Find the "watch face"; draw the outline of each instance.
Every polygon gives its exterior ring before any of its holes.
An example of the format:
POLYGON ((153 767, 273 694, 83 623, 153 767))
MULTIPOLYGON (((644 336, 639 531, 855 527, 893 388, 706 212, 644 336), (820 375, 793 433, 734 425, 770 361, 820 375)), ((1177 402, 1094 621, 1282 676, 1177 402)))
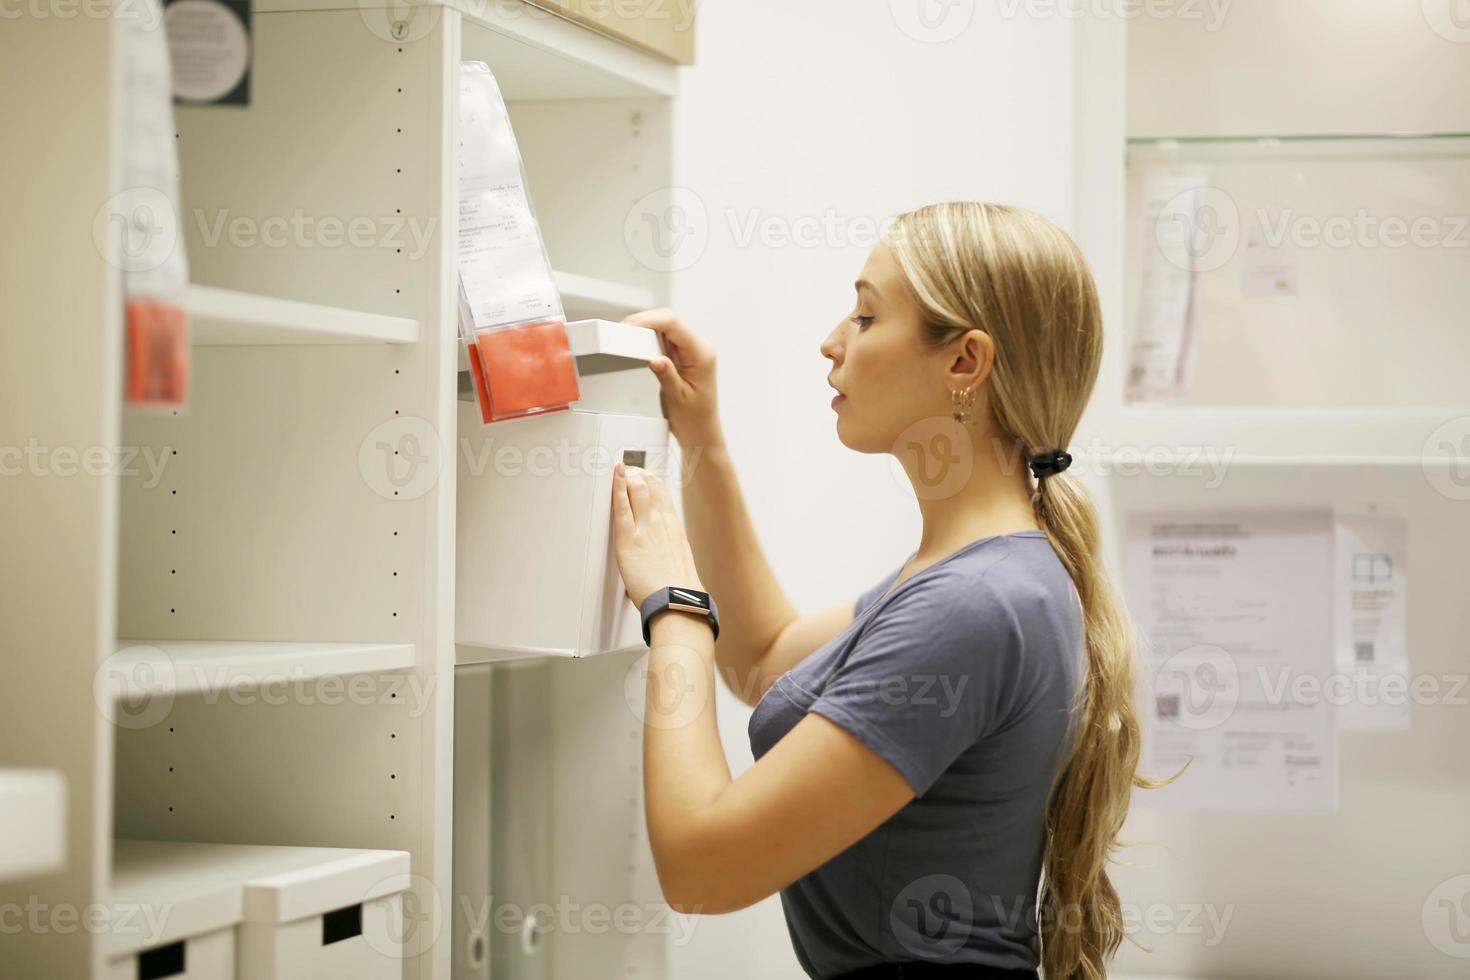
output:
POLYGON ((669 608, 684 611, 704 614, 708 614, 710 610, 710 601, 707 593, 698 591, 669 587, 669 608))

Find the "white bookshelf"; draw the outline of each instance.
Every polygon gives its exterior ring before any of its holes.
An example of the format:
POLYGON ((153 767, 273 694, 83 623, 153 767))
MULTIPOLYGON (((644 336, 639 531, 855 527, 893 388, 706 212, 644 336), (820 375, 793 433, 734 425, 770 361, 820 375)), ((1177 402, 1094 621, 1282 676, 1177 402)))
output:
MULTIPOLYGON (((118 24, 106 19, 23 18, 0 34, 0 105, 15 144, 0 160, 0 178, 28 190, 17 199, 13 226, 34 229, 5 252, 19 263, 0 298, 5 323, 47 324, 46 329, 0 331, 0 445, 123 447, 163 466, 62 479, 34 474, 0 481, 0 511, 26 516, 6 545, 3 647, 28 653, 6 667, 12 708, 0 714, 0 763, 53 770, 67 788, 4 810, 3 829, 47 875, 11 885, 0 872, 0 904, 30 899, 78 908, 121 900, 169 901, 174 889, 218 881, 214 915, 229 920, 247 869, 216 860, 192 869, 130 854, 117 839, 364 848, 406 854, 411 877, 403 974, 408 980, 487 977, 492 929, 473 956, 455 910, 491 896, 472 882, 456 895, 453 870, 457 343, 455 243, 458 63, 467 58, 488 60, 508 97, 559 285, 572 315, 613 320, 668 301, 669 275, 632 260, 624 236, 629 204, 670 185, 673 64, 523 2, 393 4, 267 0, 254 6, 250 108, 176 108, 192 349, 189 405, 175 413, 123 409, 124 318, 115 245, 91 240, 99 208, 121 190, 118 24), (247 242, 209 229, 302 216, 412 226, 412 243, 247 242), (419 484, 393 483, 394 453, 439 441, 445 453, 419 484), (162 694, 157 713, 114 723, 111 707, 162 694), (326 701, 345 684, 371 696, 326 701), (50 844, 69 842, 64 867, 50 844)), ((115 936, 30 933, 3 937, 5 970, 28 976, 105 977, 115 936)), ((589 975, 626 958, 648 980, 664 975, 656 950, 635 957, 615 930, 562 951, 553 938, 540 953, 562 976, 589 975)), ((615 903, 641 854, 629 850, 571 885, 538 875, 528 897, 553 903, 562 892, 615 903)), ((637 773, 627 773, 590 812, 636 795, 637 773)), ((624 714, 620 687, 604 694, 624 714)))
POLYGON ((0 884, 60 871, 65 865, 66 787, 64 776, 56 770, 36 769, 0 769, 0 884))

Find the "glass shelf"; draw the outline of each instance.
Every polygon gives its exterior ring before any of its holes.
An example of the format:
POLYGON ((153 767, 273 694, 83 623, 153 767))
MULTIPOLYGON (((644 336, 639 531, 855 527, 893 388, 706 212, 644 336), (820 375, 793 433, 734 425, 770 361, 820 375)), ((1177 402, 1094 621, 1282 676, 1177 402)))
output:
POLYGON ((1470 140, 1470 132, 1391 132, 1386 133, 1314 134, 1234 135, 1206 136, 1159 136, 1129 137, 1126 141, 1128 145, 1153 145, 1256 144, 1263 145, 1336 142, 1370 142, 1393 141, 1412 142, 1470 140))
POLYGON ((1149 218, 1149 206, 1193 186, 1199 211, 1182 213, 1198 254, 1188 264, 1188 292, 1189 339, 1178 389, 1143 392, 1129 403, 1254 408, 1419 409, 1470 404, 1465 378, 1470 359, 1470 332, 1463 329, 1470 304, 1470 132, 1128 139, 1127 143, 1126 328, 1130 351, 1136 330, 1164 295, 1147 287, 1148 276, 1185 268, 1177 255, 1167 265, 1160 260, 1160 233, 1170 227, 1149 218))

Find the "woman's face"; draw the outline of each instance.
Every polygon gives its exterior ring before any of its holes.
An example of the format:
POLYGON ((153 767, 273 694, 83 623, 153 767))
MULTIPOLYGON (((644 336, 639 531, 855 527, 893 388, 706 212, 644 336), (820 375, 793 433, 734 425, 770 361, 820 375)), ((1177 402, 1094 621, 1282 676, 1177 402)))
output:
POLYGON ((866 453, 893 452, 902 433, 920 419, 949 415, 952 405, 947 371, 955 355, 951 344, 937 350, 922 341, 923 315, 890 248, 882 241, 871 252, 857 282, 855 303, 849 314, 831 332, 820 347, 822 355, 832 361, 829 381, 839 394, 834 400, 839 440, 849 448, 866 453))

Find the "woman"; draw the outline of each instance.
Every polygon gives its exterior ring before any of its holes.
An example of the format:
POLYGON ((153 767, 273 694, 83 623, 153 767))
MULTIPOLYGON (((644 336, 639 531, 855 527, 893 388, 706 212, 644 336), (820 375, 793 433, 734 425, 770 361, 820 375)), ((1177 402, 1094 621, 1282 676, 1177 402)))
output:
POLYGON ((899 216, 865 263, 851 313, 826 338, 838 438, 856 452, 896 454, 913 484, 924 522, 919 546, 905 564, 851 603, 803 617, 789 603, 763 557, 726 449, 716 408, 715 358, 708 345, 667 310, 629 318, 661 332, 671 356, 652 363, 673 433, 696 464, 683 492, 687 534, 665 485, 634 467, 620 467, 614 482, 615 553, 630 599, 651 610, 644 762, 646 812, 653 854, 666 900, 678 911, 709 914, 737 910, 779 891, 798 959, 810 977, 1034 977, 1042 964, 1049 980, 1101 977, 1124 934, 1120 902, 1104 868, 1127 810, 1139 754, 1129 623, 1099 560, 1096 515, 1064 452, 1094 385, 1103 337, 1096 289, 1083 257, 1068 235, 1035 214, 1008 207, 956 202, 899 216), (754 710, 749 728, 756 763, 732 781, 715 727, 714 670, 754 710), (693 605, 671 608, 654 594, 667 587, 714 595, 717 624, 693 605))

